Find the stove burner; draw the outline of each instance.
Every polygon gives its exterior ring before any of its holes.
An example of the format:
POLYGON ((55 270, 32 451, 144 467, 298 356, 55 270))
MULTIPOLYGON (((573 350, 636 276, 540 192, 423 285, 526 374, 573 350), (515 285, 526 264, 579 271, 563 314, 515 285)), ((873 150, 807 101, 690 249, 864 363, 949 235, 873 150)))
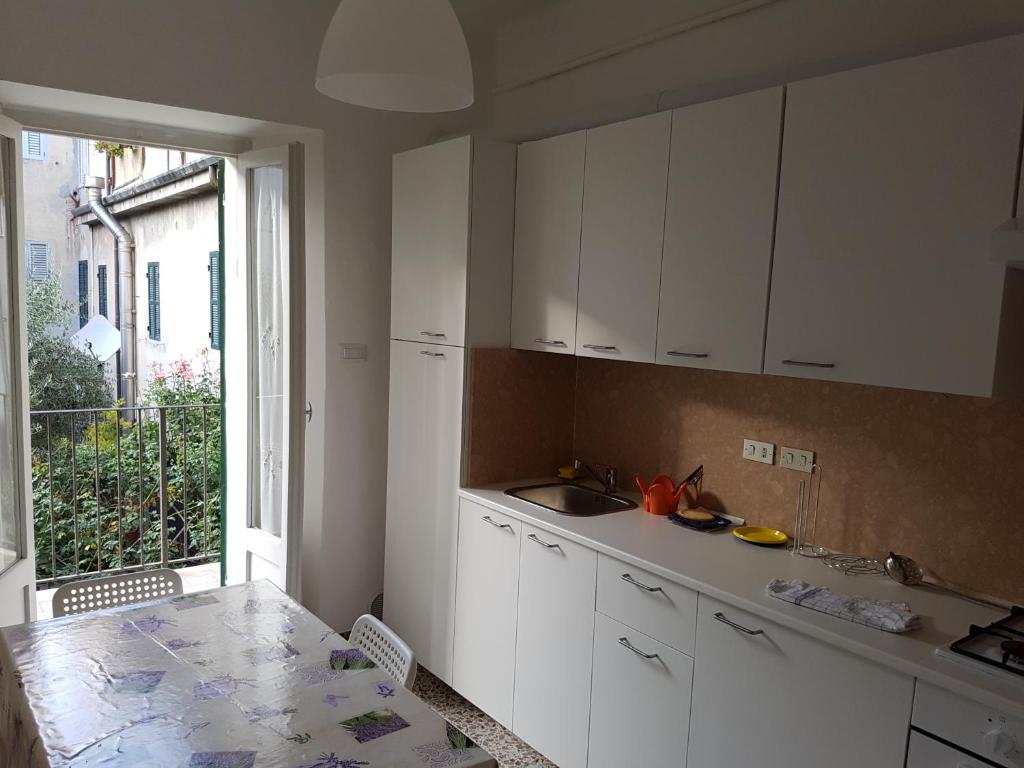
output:
POLYGON ((972 624, 968 635, 949 646, 952 652, 965 656, 990 666, 1006 670, 1024 677, 1024 608, 1015 606, 1011 610, 1009 616, 984 627, 972 624))

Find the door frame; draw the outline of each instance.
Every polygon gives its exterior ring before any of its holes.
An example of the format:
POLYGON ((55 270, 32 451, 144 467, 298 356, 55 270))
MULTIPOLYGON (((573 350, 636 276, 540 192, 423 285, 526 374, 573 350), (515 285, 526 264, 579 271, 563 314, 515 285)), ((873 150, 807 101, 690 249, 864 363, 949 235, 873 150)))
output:
MULTIPOLYGON (((22 168, 22 125, 0 112, 0 131, 12 140, 2 144, 8 148, 4 162, 9 168, 9 200, 14 202, 9 218, 10 230, 5 238, 10 245, 3 257, 7 259, 11 281, 9 326, 11 330, 12 355, 11 388, 15 406, 12 423, 15 438, 14 443, 16 473, 15 492, 18 505, 17 552, 18 560, 1 574, 0 578, 26 579, 22 594, 24 621, 33 621, 36 617, 34 526, 29 429, 29 394, 27 350, 25 272, 21 246, 24 240, 24 214, 22 168)), ((0 606, 0 624, 7 624, 8 612, 16 616, 14 607, 0 606)))
MULTIPOLYGON (((20 155, 21 130, 33 130, 60 135, 119 141, 214 154, 227 161, 222 180, 231 174, 228 169, 240 154, 258 148, 296 141, 303 142, 301 169, 294 186, 305 195, 302 219, 306 235, 303 251, 305 279, 299 287, 305 295, 309 264, 315 268, 314 285, 324 283, 324 192, 322 171, 325 131, 317 129, 122 99, 115 100, 124 110, 112 117, 110 99, 75 91, 74 111, 0 103, 0 120, 5 112, 20 123, 18 137, 20 155)), ((306 572, 316 557, 302 558, 299 550, 313 542, 302 542, 301 521, 309 515, 313 530, 319 530, 324 476, 322 444, 307 456, 307 445, 295 453, 303 463, 303 474, 299 476, 299 492, 291 500, 294 524, 300 526, 294 538, 290 567, 295 569, 294 583, 299 584, 300 560, 307 559, 306 572), (307 501, 314 506, 305 510, 307 501)), ((317 416, 325 410, 325 360, 313 360, 311 378, 307 371, 311 364, 307 356, 299 362, 306 392, 293 403, 302 413, 309 398, 317 416)), ((238 490, 229 498, 228 457, 227 409, 222 407, 222 466, 226 471, 221 509, 221 536, 226 536, 229 499, 240 500, 238 490)), ((224 245, 220 259, 222 275, 226 275, 228 255, 239 245, 233 241, 233 204, 229 198, 219 211, 224 245)), ((315 304, 297 318, 304 334, 315 333, 314 342, 322 340, 324 328, 309 324, 308 319, 323 317, 323 295, 314 290, 311 297, 315 304)), ((227 316, 228 296, 222 296, 222 403, 228 330, 227 316)), ((22 497, 31 501, 30 462, 25 463, 22 497)), ((225 583, 226 546, 221 540, 221 584, 225 583)), ((59 105, 68 92, 52 90, 53 103, 59 105)), ((23 350, 23 377, 27 380, 27 350, 23 350)), ((34 552, 34 540, 26 541, 26 552, 34 552)), ((323 435, 323 425, 313 422, 318 435, 323 435)), ((20 175, 20 158, 14 169, 20 175)), ((30 600, 34 618, 35 600, 30 600)), ((308 346, 305 335, 303 354, 308 346)))

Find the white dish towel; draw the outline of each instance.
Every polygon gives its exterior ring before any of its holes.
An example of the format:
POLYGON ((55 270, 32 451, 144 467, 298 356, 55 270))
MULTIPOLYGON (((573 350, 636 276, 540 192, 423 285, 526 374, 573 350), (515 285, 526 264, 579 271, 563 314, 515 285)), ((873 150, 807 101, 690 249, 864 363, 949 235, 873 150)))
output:
POLYGON ((766 587, 767 594, 780 599, 843 619, 892 633, 905 633, 920 627, 920 616, 912 611, 908 603, 843 595, 824 587, 813 586, 802 580, 791 580, 773 579, 766 587))

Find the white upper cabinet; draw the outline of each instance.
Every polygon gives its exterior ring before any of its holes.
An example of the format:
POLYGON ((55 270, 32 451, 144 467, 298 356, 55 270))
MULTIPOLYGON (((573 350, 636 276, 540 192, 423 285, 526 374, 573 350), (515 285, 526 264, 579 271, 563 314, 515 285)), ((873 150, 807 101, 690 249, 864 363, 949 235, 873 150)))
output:
POLYGON ((576 345, 576 355, 646 362, 654 361, 657 340, 658 308, 671 120, 671 113, 665 112, 589 130, 587 134, 576 345))
POLYGON ((657 363, 753 373, 761 372, 771 264, 783 92, 780 87, 674 110, 672 120, 672 133, 658 325, 657 363))
POLYGON ((575 351, 580 250, 586 132, 580 131, 543 140, 521 144, 518 149, 517 166, 512 308, 512 346, 520 349, 549 351, 571 354, 575 351))
POLYGON ((463 346, 464 342, 469 242, 472 140, 468 136, 394 155, 393 161, 391 337, 397 339, 463 346))
POLYGON ((988 397, 1001 387, 1013 387, 1014 360, 1020 373, 1020 330, 1011 329, 1013 313, 1024 307, 1024 282, 1006 279, 1006 268, 991 261, 991 231, 1012 214, 1024 95, 1024 38, 1017 36, 795 83, 787 93, 775 253, 764 370, 768 373, 988 397))
POLYGON ((391 338, 455 346, 508 345, 515 175, 515 146, 466 136, 398 154, 393 157, 391 338))

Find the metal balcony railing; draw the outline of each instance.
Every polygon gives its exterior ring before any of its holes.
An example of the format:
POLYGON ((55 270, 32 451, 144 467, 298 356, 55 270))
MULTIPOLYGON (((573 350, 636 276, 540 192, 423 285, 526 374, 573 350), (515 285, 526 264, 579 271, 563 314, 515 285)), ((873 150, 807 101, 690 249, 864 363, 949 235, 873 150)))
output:
POLYGON ((32 469, 37 587, 45 588, 88 575, 109 575, 157 566, 172 567, 215 561, 220 557, 221 504, 222 498, 220 403, 35 411, 31 412, 32 469))

